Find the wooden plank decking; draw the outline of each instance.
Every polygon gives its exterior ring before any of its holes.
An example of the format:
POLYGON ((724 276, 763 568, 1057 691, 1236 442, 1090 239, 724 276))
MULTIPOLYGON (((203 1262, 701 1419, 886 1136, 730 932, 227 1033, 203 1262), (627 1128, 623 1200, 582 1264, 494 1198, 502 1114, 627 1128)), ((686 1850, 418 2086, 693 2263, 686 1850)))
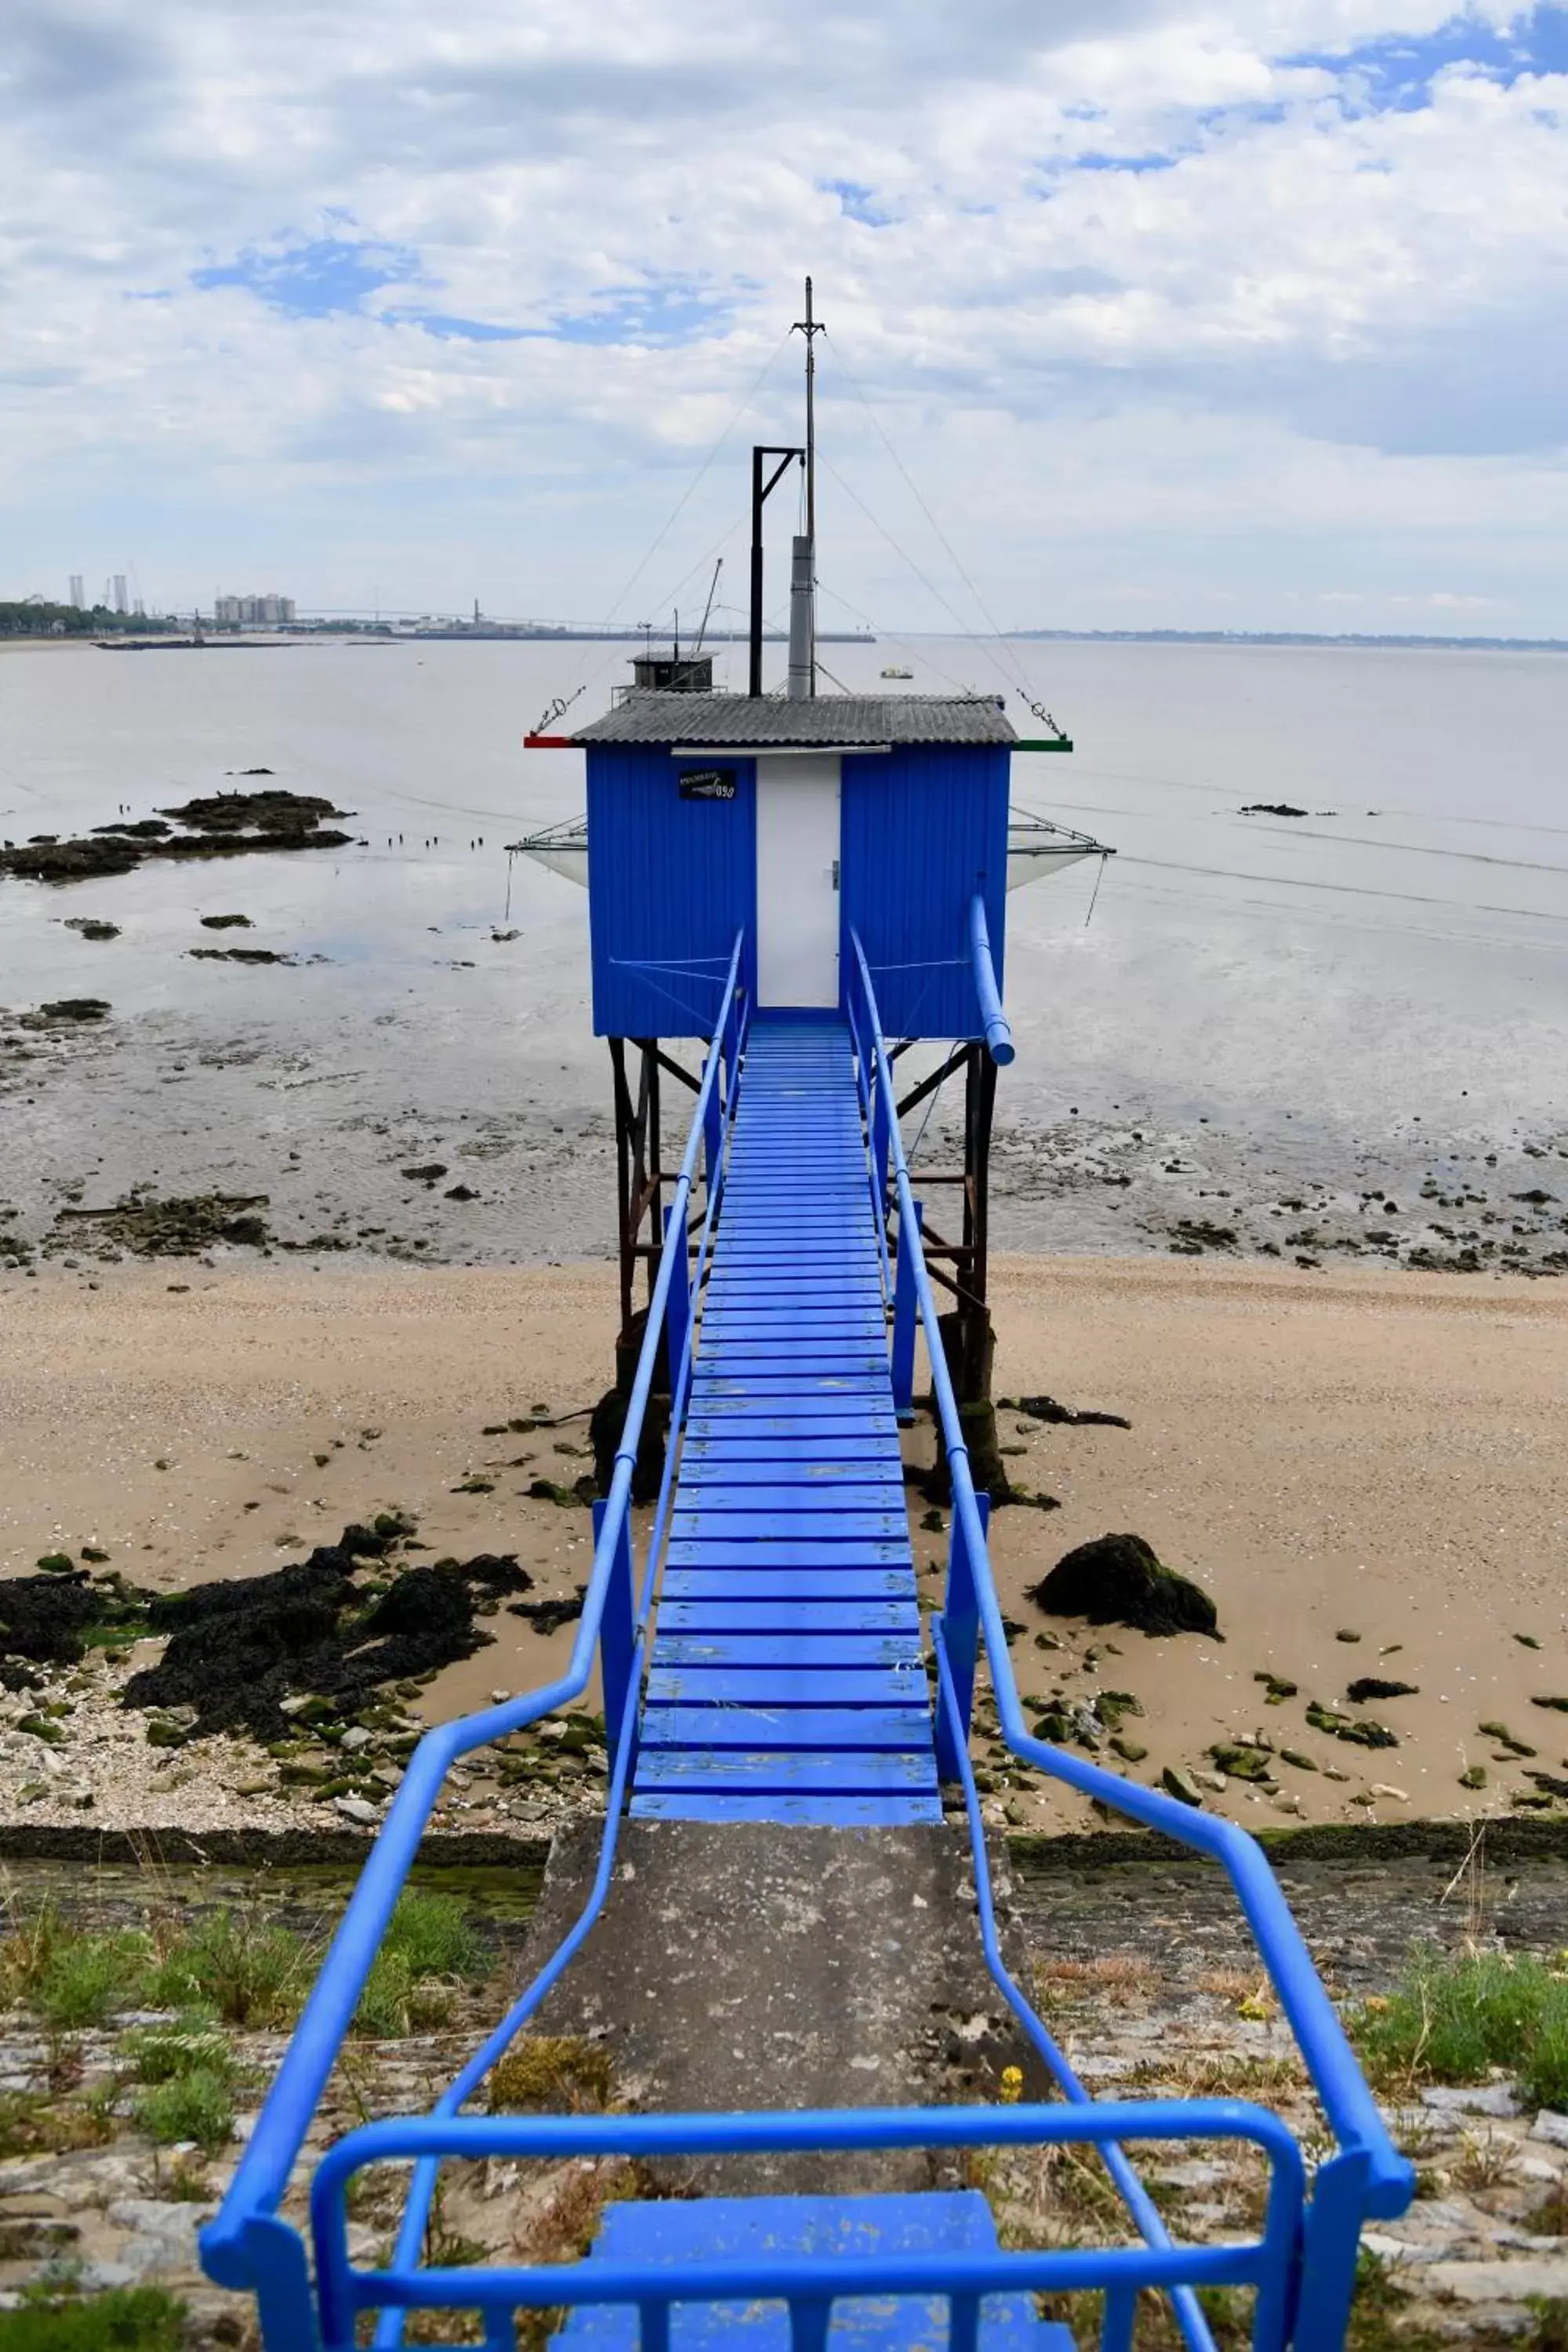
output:
POLYGON ((707 1289, 649 1675, 631 1811, 636 1816, 870 1825, 940 1822, 931 1716, 889 1375, 877 1237, 847 1028, 826 1015, 821 1024, 752 1026, 711 1275, 707 1289))

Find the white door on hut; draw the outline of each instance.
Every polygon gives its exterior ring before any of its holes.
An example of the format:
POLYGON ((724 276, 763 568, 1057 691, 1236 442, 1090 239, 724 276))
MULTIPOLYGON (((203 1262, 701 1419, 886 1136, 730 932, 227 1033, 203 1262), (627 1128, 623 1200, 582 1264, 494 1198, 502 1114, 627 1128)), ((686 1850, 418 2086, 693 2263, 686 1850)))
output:
POLYGON ((840 761, 837 754, 761 754, 756 761, 756 875, 758 1009, 836 1009, 839 1001, 840 761))

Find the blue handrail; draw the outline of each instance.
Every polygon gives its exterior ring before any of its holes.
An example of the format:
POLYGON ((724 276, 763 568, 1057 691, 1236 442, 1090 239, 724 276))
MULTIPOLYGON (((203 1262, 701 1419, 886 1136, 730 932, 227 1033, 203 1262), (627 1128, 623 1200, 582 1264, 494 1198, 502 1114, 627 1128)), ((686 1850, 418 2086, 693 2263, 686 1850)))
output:
POLYGON ((1011 1064, 1016 1055, 1011 1031, 1004 1013, 994 969, 984 898, 977 891, 972 898, 969 914, 969 932, 972 961, 985 1041, 994 1062, 1001 1067, 1011 1064))
POLYGON ((518 2308, 626 2302, 637 2308, 644 2352, 668 2352, 672 2304, 784 2300, 796 2345, 817 2344, 835 2299, 869 2294, 946 2296, 952 2352, 973 2352, 982 2295, 1021 2289, 1103 2292, 1102 2352, 1130 2352, 1139 2293, 1163 2293, 1195 2352, 1213 2352, 1197 2290, 1221 2283, 1255 2290, 1253 2341, 1259 2352, 1339 2352, 1363 2218, 1404 2210, 1411 2173, 1393 2150, 1265 1860, 1246 1834, 1030 1738, 1024 1728, 986 1554, 986 1503, 975 1494, 937 1322, 874 992, 860 941, 851 934, 857 968, 847 992, 879 1230, 891 1185, 899 1213, 892 1370, 896 1402, 910 1402, 917 1314, 925 1329, 953 1487, 953 1528, 945 1609, 934 1625, 939 1762, 964 1788, 984 1948, 995 1979, 1067 2099, 1063 2106, 571 2118, 467 2116, 458 2112, 576 1953, 605 1905, 636 1753, 653 1582, 663 1549, 693 1371, 695 1310, 720 1211, 748 1016, 738 938, 674 1199, 609 1498, 596 1508, 595 1560, 570 1667, 549 1689, 426 1735, 384 1823, 222 2210, 201 2241, 210 2276, 257 2292, 267 2352, 351 2352, 363 2314, 376 2311, 375 2347, 399 2346, 409 2311, 437 2306, 482 2313, 489 2352, 511 2344, 518 2308), (1309 2207, 1300 2153, 1285 2123, 1261 2108, 1229 2101, 1094 2102, 1006 1970, 998 1939, 967 1732, 983 1636, 1005 1737, 1018 1755, 1219 1860, 1229 1872, 1333 2126, 1340 2153, 1317 2169, 1309 2207), (1144 2242, 1091 2251, 685 2263, 674 2267, 591 2262, 561 2268, 420 2268, 419 2257, 439 2166, 446 2158, 685 2154, 760 2149, 996 2145, 1027 2141, 1099 2146, 1144 2242), (311 2191, 315 2285, 300 2235, 276 2212, 446 1770, 454 1759, 582 1694, 596 1654, 602 1666, 611 1769, 605 1829, 594 1885, 581 1916, 542 1970, 426 2116, 371 2125, 344 2137, 320 2161, 311 2191), (1269 2189, 1262 2236, 1241 2245, 1176 2247, 1121 2148, 1123 2140, 1217 2138, 1250 2140, 1269 2160, 1269 2189), (412 2168, 400 2229, 388 2263, 362 2273, 348 2263, 343 2195, 354 2169, 390 2160, 412 2168), (630 1483, 662 1336, 667 1335, 672 1396, 670 1439, 640 1591, 633 1573, 630 1483), (689 1207, 700 1151, 708 1181, 694 1269, 689 1252, 689 1207))
MULTIPOLYGON (((662 2329, 671 2304, 787 2302, 793 2317, 805 2306, 869 2294, 947 2295, 954 2305, 951 2340, 963 2341, 958 2306, 994 2292, 1102 2290, 1131 2316, 1138 2290, 1228 2284, 1254 2288, 1264 2300, 1270 2278, 1285 2269, 1300 2227, 1305 2168, 1288 2126, 1267 2110, 1244 2101, 1101 2102, 1088 2112, 1054 2105, 780 2111, 754 2114, 388 2119, 351 2132, 323 2157, 311 2185, 312 2235, 321 2296, 323 2352, 352 2352, 357 2313, 367 2308, 468 2307, 504 2322, 517 2307, 634 2303, 642 2316, 644 2347, 668 2341, 662 2329), (345 2194, 352 2176, 374 2163, 457 2158, 659 2158, 800 2150, 1100 2144, 1118 2138, 1246 2141, 1268 2158, 1270 2176, 1261 2237, 1226 2245, 808 2258, 767 2256, 643 2266, 600 2260, 530 2268, 356 2270, 347 2258, 345 2194)), ((1253 2331, 1261 2352, 1278 2352, 1285 2335, 1253 2331)))
MULTIPOLYGON (((1245 1831, 1030 1736, 1025 1723, 989 1562, 985 1509, 976 1493, 944 1349, 899 1125, 891 1070, 865 952, 858 934, 850 931, 861 1001, 853 1029, 870 1063, 868 1088, 879 1102, 898 1219, 898 1279, 911 1286, 926 1336, 934 1397, 952 1480, 952 1522, 944 1608, 935 1625, 941 1692, 939 1757, 945 1777, 962 1779, 969 1802, 978 1877, 984 1873, 984 1838, 966 1757, 974 1675, 982 1636, 1002 1736, 1014 1753, 1081 1792, 1218 1862, 1227 1874, 1338 2144, 1340 2156, 1319 2168, 1305 2231, 1304 2269, 1328 2331, 1297 2336, 1299 2344, 1338 2347, 1331 2306, 1349 2304, 1359 2231, 1364 2218, 1393 2218, 1406 2210, 1414 2191, 1414 2168, 1394 2147, 1262 1849, 1245 1831)), ((985 1939, 994 1974, 1002 1965, 993 1928, 985 1939)), ((1016 2007, 1016 1990, 1002 1970, 996 1979, 1016 2007)), ((1030 2030, 1050 2064, 1038 2020, 1030 2030)))
MULTIPOLYGON (((737 1074, 746 1033, 746 1010, 737 991, 730 995, 713 1042, 713 1054, 725 1058, 729 1087, 722 1106, 717 1090, 700 1090, 683 1174, 694 1172, 694 1149, 700 1135, 705 1164, 705 1203, 695 1265, 688 1278, 683 1254, 670 1246, 678 1210, 684 1222, 685 1202, 679 1199, 665 1214, 666 1256, 675 1255, 667 1313, 671 1339, 678 1323, 682 1334, 674 1349, 669 1432, 637 1613, 637 1644, 606 1798, 605 1828, 594 1881, 582 1913, 537 1976, 434 2105, 435 2117, 457 2114, 540 2006, 596 1924, 609 1892, 630 1772, 637 1756, 641 1687, 647 1647, 646 1631, 668 1524, 695 1357, 690 1300, 704 1284, 724 1186, 725 1143, 738 1107, 737 1074)), ((395 2249, 394 2266, 416 2264, 437 2182, 439 2158, 424 2157, 414 2168, 395 2249)), ((393 2352, 403 2341, 404 2309, 388 2307, 375 2331, 371 2352, 393 2352)), ((605 1500, 595 1505, 596 1545, 610 1507, 605 1500)))
MULTIPOLYGON (((634 1591, 630 1536, 632 1479, 667 1317, 673 1304, 684 1321, 672 1354, 672 1424, 655 1541, 662 1539, 679 1423, 691 1373, 690 1279, 686 1223, 700 1151, 707 1151, 706 1248, 722 1191, 722 1132, 734 1117, 738 1070, 750 1011, 741 987, 743 935, 738 933, 666 1226, 666 1237, 608 1496, 595 1512, 595 1554, 567 1671, 544 1689, 430 1730, 416 1748, 340 1925, 220 2210, 200 2237, 203 2266, 218 2284, 259 2294, 266 2341, 305 2348, 317 2339, 300 2246, 296 2233, 274 2219, 447 1771, 458 1758, 523 1728, 582 1695, 601 1655, 614 1791, 623 1794, 635 1753, 647 1601, 634 1591), (269 2301, 278 2329, 268 2328, 269 2301)), ((621 1805, 609 1809, 605 1850, 587 1910, 545 1970, 458 2079, 465 2098, 571 1958, 605 1898, 621 1805)), ((430 2182, 416 2176, 405 2216, 407 2222, 430 2182)))

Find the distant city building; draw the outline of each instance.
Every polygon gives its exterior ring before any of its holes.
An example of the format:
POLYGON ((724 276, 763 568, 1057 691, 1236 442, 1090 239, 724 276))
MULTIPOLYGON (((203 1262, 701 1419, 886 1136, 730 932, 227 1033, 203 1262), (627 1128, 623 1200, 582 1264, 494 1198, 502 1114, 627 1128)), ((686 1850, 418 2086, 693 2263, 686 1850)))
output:
POLYGON ((215 622, 219 626, 257 626, 272 627, 293 624, 296 617, 296 600, 275 593, 258 595, 217 597, 215 602, 215 622))
POLYGON ((113 608, 117 614, 127 614, 129 611, 128 584, 127 574, 113 575, 113 608))
POLYGON ((69 583, 69 601, 72 606, 79 610, 86 610, 86 602, 83 575, 71 574, 69 583))

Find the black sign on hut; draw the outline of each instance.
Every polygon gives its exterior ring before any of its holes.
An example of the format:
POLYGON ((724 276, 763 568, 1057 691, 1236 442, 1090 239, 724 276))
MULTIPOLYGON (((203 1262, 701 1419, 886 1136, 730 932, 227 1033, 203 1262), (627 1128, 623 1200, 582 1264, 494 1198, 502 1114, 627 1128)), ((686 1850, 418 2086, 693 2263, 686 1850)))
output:
POLYGON ((681 800, 732 802, 736 796, 736 774, 734 769, 704 768, 682 770, 679 781, 679 793, 681 800))

